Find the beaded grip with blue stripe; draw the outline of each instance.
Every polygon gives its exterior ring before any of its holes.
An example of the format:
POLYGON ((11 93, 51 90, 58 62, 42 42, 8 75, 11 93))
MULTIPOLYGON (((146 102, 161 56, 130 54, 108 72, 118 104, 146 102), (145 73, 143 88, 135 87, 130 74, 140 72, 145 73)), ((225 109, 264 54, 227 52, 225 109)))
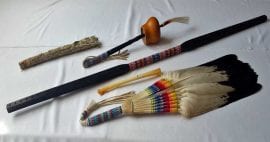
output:
POLYGON ((118 117, 122 116, 122 110, 121 106, 114 108, 97 115, 89 118, 87 120, 87 126, 92 126, 97 125, 106 121, 108 121, 118 117))

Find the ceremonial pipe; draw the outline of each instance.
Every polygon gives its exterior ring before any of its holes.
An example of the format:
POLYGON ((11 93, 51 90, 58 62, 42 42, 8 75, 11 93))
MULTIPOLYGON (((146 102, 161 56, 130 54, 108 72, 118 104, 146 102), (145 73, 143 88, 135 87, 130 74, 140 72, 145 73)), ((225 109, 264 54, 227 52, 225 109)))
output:
POLYGON ((83 88, 95 85, 122 75, 137 69, 157 62, 165 59, 179 54, 183 52, 189 51, 218 40, 220 39, 236 33, 244 30, 267 21, 267 15, 263 15, 258 17, 257 17, 241 23, 234 25, 230 26, 226 28, 209 33, 187 41, 175 47, 166 50, 162 52, 158 53, 152 55, 135 61, 128 64, 124 64, 116 66, 88 76, 64 84, 32 95, 7 104, 6 108, 9 113, 38 103, 52 98, 60 96, 66 93, 71 92, 83 88))
POLYGON ((146 45, 150 45, 158 43, 160 40, 160 28, 165 26, 173 22, 184 23, 188 23, 189 19, 188 17, 178 17, 170 19, 166 21, 161 24, 159 24, 159 21, 154 17, 150 17, 147 21, 146 23, 141 26, 141 34, 138 35, 132 39, 113 48, 95 57, 91 56, 92 57, 87 57, 83 62, 84 69, 85 68, 87 68, 99 63, 107 59, 108 57, 124 48, 133 43, 141 39, 143 39, 144 44, 146 45))

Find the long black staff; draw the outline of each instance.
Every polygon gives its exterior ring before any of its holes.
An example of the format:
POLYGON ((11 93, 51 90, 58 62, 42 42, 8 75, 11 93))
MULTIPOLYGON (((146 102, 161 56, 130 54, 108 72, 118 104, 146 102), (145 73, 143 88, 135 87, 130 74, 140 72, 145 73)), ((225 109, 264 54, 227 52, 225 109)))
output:
POLYGON ((168 49, 164 51, 135 61, 128 64, 124 64, 116 66, 88 76, 64 84, 44 91, 38 93, 18 100, 7 104, 6 108, 9 113, 38 103, 52 98, 57 97, 69 92, 89 86, 92 86, 103 82, 117 77, 127 73, 134 70, 145 66, 162 60, 172 56, 180 54, 180 53, 192 50, 196 48, 218 40, 233 34, 244 30, 267 21, 267 15, 263 15, 258 17, 257 17, 241 23, 234 25, 230 26, 226 28, 209 33, 187 41, 175 47, 168 49))

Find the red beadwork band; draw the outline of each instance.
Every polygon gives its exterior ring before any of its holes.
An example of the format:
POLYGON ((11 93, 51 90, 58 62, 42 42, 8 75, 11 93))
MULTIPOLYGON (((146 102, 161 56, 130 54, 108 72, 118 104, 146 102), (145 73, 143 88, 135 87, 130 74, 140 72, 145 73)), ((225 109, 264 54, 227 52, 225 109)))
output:
POLYGON ((162 60, 168 58, 172 56, 177 55, 181 53, 181 47, 180 45, 175 47, 174 47, 159 53, 154 54, 150 56, 140 59, 130 63, 129 64, 130 71, 134 70, 138 68, 144 67, 145 66, 162 60))

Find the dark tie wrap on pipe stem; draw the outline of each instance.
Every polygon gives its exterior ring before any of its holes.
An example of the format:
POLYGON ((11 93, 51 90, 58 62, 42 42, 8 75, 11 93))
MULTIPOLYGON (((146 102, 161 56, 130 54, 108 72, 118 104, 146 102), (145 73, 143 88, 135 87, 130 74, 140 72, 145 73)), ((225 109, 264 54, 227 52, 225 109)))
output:
POLYGON ((38 103, 52 98, 57 97, 70 92, 83 88, 95 85, 109 80, 125 74, 131 71, 157 62, 162 60, 179 54, 183 52, 189 51, 210 43, 233 34, 244 30, 267 21, 267 15, 263 15, 258 17, 257 17, 241 23, 219 30, 198 37, 187 41, 176 47, 168 49, 164 51, 135 61, 128 64, 124 64, 116 66, 106 70, 96 73, 74 81, 69 82, 59 86, 52 88, 24 98, 18 100, 7 104, 6 108, 9 113, 18 110, 38 103))

